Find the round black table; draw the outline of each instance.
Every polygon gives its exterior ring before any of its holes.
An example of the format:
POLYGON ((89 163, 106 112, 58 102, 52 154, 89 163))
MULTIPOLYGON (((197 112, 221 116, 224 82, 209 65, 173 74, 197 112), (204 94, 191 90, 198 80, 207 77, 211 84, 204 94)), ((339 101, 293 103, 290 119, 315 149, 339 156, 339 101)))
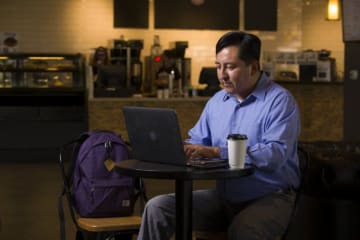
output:
POLYGON ((253 173, 253 168, 235 169, 224 168, 206 169, 202 169, 184 166, 181 166, 159 163, 146 162, 133 159, 130 160, 126 160, 116 164, 115 168, 118 173, 125 175, 136 177, 162 179, 175 179, 176 216, 176 240, 192 240, 192 200, 193 180, 209 180, 231 178, 237 178, 249 175, 253 173))

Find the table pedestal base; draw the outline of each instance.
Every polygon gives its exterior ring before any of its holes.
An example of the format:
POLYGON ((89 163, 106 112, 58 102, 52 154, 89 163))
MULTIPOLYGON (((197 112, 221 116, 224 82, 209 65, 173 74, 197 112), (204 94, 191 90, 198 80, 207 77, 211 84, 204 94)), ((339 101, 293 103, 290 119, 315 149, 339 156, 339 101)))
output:
POLYGON ((176 222, 176 240, 192 240, 192 189, 193 185, 192 180, 176 180, 176 217, 177 215, 176 222))

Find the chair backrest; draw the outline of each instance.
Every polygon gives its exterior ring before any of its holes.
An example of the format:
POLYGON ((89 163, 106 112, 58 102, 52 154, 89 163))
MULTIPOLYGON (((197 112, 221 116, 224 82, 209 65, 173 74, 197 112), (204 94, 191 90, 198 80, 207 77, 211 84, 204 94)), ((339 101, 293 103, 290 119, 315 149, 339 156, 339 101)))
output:
MULTIPOLYGON (((59 157, 59 163, 60 171, 62 179, 62 190, 59 199, 58 211, 60 223, 60 239, 65 239, 65 219, 63 199, 65 197, 73 224, 75 225, 77 231, 81 231, 82 229, 79 225, 78 221, 79 215, 76 210, 73 197, 73 176, 75 164, 75 160, 77 157, 82 141, 78 139, 62 146, 60 150, 59 157)), ((134 181, 136 200, 139 200, 140 204, 140 210, 142 211, 147 200, 146 191, 143 179, 139 178, 135 178, 134 181)))
MULTIPOLYGON (((63 204, 62 200, 64 195, 67 201, 68 207, 70 211, 71 218, 73 222, 77 229, 80 229, 76 220, 76 211, 74 207, 72 196, 71 191, 72 193, 72 189, 73 171, 75 162, 70 160, 77 158, 76 157, 81 145, 80 142, 75 142, 75 141, 65 145, 60 149, 59 158, 59 164, 62 180, 62 191, 59 197, 59 204, 58 208, 61 227, 61 234, 65 234, 65 230, 63 233, 65 218, 63 204)), ((65 239, 65 235, 64 238, 60 239, 65 239)))
POLYGON ((306 175, 309 167, 310 156, 308 152, 306 151, 304 147, 300 146, 299 145, 297 149, 299 162, 300 174, 300 184, 297 190, 299 192, 303 191, 303 188, 305 184, 306 175))
POLYGON ((299 201, 300 195, 304 190, 304 189, 306 182, 306 178, 309 166, 310 156, 306 149, 300 145, 298 145, 297 151, 298 155, 300 172, 300 182, 299 186, 296 190, 296 195, 292 212, 289 222, 284 234, 279 238, 282 239, 287 239, 287 235, 289 234, 290 228, 293 224, 295 220, 294 220, 297 215, 298 210, 299 206, 299 201))

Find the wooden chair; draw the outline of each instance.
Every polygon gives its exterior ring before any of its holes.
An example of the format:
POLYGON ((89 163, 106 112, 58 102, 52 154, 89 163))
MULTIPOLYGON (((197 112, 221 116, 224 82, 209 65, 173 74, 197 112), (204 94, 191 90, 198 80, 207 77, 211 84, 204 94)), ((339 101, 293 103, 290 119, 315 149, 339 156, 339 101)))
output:
POLYGON ((308 173, 310 159, 310 155, 308 151, 299 143, 298 150, 297 149, 299 161, 300 175, 300 184, 298 188, 296 190, 296 196, 292 213, 289 223, 285 232, 279 239, 288 239, 288 235, 291 228, 295 223, 295 220, 298 215, 299 207, 299 200, 301 196, 301 195, 304 191, 305 186, 306 182, 306 178, 308 173))
MULTIPOLYGON (((300 185, 296 191, 296 197, 294 205, 292 212, 292 215, 290 219, 289 224, 283 236, 279 236, 277 239, 279 240, 286 239, 289 229, 295 218, 297 214, 298 210, 298 203, 300 195, 303 190, 305 182, 305 177, 308 169, 309 161, 309 154, 303 147, 299 146, 297 152, 298 150, 299 163, 300 173, 301 171, 300 185)), ((196 240, 226 240, 227 238, 227 233, 225 232, 219 232, 199 231, 195 231, 193 234, 193 239, 196 240)))
MULTIPOLYGON (((69 149, 66 149, 67 146, 61 149, 59 157, 59 162, 63 184, 63 191, 59 198, 59 205, 60 231, 60 240, 65 240, 66 236, 65 227, 65 216, 62 202, 64 196, 66 197, 67 207, 69 208, 72 221, 76 228, 76 233, 75 240, 82 240, 132 240, 133 235, 137 234, 141 224, 141 215, 136 215, 120 217, 90 218, 80 217, 77 213, 72 203, 71 191, 71 187, 72 182, 70 178, 72 178, 72 174, 69 175, 68 171, 65 165, 65 159, 68 159, 73 153, 69 153, 69 149)), ((140 212, 144 207, 147 198, 143 180, 140 178, 136 179, 138 195, 138 202, 140 205, 140 212)), ((74 153, 78 151, 73 149, 74 153)), ((73 240, 73 237, 69 238, 73 240)))
POLYGON ((135 216, 119 217, 97 218, 89 218, 77 217, 76 222, 78 229, 81 233, 83 235, 83 239, 109 239, 112 237, 115 239, 132 239, 132 235, 137 234, 140 227, 141 221, 141 216, 135 216))

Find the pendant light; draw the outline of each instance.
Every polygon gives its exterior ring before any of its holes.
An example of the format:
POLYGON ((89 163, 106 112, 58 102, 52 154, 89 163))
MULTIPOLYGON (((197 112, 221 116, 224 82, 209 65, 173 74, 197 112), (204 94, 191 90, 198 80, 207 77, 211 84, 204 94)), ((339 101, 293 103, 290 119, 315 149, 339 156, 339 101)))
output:
POLYGON ((327 9, 327 18, 325 19, 332 21, 341 19, 340 18, 340 5, 339 0, 328 0, 327 9))
POLYGON ((204 4, 205 2, 205 0, 191 0, 191 3, 196 6, 200 6, 204 4))

